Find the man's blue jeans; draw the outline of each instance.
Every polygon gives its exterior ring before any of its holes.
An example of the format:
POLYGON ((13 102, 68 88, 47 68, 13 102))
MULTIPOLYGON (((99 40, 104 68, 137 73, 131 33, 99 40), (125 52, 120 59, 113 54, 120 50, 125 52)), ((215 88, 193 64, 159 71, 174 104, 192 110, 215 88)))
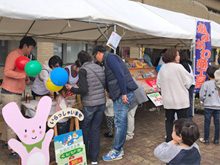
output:
POLYGON ((220 114, 220 110, 211 109, 205 108, 204 113, 204 134, 205 132, 204 137, 205 140, 209 140, 209 136, 210 128, 211 117, 213 116, 214 120, 215 132, 214 136, 214 140, 219 140, 219 122, 220 114))
POLYGON ((129 108, 134 96, 134 92, 132 91, 127 94, 127 99, 128 97, 129 104, 124 104, 122 100, 121 96, 113 102, 113 106, 115 119, 116 135, 114 140, 114 144, 111 148, 117 151, 121 151, 122 148, 125 142, 127 131, 127 116, 129 108))

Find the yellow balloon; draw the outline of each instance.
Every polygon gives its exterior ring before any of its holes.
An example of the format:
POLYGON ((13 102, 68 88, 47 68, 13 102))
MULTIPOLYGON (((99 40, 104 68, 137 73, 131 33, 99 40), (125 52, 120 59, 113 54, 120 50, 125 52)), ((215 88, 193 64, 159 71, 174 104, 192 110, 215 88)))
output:
POLYGON ((57 86, 54 84, 52 82, 50 78, 48 78, 46 85, 49 90, 55 92, 56 92, 62 89, 64 87, 62 86, 57 86))

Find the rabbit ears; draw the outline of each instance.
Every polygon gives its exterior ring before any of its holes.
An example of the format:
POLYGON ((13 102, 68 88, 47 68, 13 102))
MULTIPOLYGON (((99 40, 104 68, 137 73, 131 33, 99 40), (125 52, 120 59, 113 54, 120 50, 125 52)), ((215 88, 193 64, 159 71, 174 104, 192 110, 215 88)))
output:
POLYGON ((28 124, 35 124, 37 123, 35 122, 30 123, 32 122, 30 121, 37 121, 38 123, 42 122, 46 122, 47 119, 51 108, 52 101, 50 97, 46 96, 45 96, 39 101, 36 112, 35 117, 30 119, 24 118, 16 103, 14 102, 9 103, 3 107, 2 112, 3 117, 6 123, 16 132, 17 131, 13 129, 16 129, 23 125, 27 124, 29 122, 28 124))

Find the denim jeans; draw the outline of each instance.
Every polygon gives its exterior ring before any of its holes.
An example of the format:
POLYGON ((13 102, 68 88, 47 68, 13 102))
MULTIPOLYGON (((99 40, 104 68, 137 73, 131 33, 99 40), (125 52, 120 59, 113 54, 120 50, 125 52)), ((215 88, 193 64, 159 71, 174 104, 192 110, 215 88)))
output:
POLYGON ((102 120, 105 108, 105 104, 100 105, 91 107, 84 106, 82 110, 82 112, 84 115, 84 119, 81 124, 81 128, 83 133, 83 137, 86 149, 87 154, 89 154, 86 156, 90 157, 91 162, 97 162, 99 153, 100 141, 100 127, 102 120))
POLYGON ((127 120, 128 112, 129 108, 134 96, 134 92, 132 91, 127 94, 127 99, 128 97, 129 104, 124 104, 122 100, 121 96, 113 102, 113 106, 115 118, 115 121, 116 133, 113 146, 111 148, 117 151, 121 151, 123 146, 125 142, 127 131, 127 120))
POLYGON ((204 138, 205 140, 209 140, 209 135, 210 125, 212 115, 214 119, 215 132, 214 135, 214 140, 219 140, 219 122, 220 114, 220 110, 217 110, 205 108, 204 113, 204 138))

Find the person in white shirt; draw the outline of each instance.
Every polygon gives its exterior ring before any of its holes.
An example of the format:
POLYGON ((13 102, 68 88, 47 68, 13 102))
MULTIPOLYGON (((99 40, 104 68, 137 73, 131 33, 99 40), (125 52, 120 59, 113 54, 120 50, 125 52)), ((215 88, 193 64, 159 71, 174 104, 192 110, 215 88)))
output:
POLYGON ((43 96, 47 95, 50 96, 50 92, 48 88, 46 86, 47 81, 50 76, 51 71, 55 68, 58 67, 62 67, 63 63, 61 58, 60 57, 55 55, 56 56, 52 56, 49 60, 49 62, 45 61, 45 64, 44 64, 42 69, 39 75, 35 77, 34 84, 33 82, 32 89, 32 94, 34 99, 38 96, 43 96))
POLYGON ((166 141, 168 142, 172 140, 172 131, 174 119, 174 114, 177 113, 178 119, 183 118, 187 118, 187 109, 188 109, 190 105, 189 100, 189 94, 188 90, 192 84, 193 82, 193 78, 179 62, 180 60, 179 52, 175 48, 171 48, 166 51, 166 52, 163 58, 165 64, 163 64, 157 77, 157 86, 161 89, 161 93, 163 101, 165 111, 166 115, 166 119, 165 123, 167 138, 166 136, 166 141))

